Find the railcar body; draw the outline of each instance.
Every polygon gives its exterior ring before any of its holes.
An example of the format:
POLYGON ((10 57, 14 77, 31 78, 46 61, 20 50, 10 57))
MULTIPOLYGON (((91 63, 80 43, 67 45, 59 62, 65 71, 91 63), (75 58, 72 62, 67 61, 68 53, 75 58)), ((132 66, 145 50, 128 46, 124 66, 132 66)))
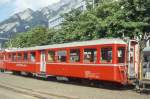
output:
POLYGON ((23 72, 35 74, 37 76, 42 74, 43 75, 48 76, 50 75, 68 77, 85 78, 87 79, 105 81, 114 82, 122 84, 126 84, 130 81, 128 80, 134 78, 139 75, 138 74, 138 58, 139 56, 137 43, 135 41, 129 42, 127 43, 120 39, 98 39, 100 40, 95 40, 78 42, 59 44, 50 45, 44 46, 39 46, 27 48, 8 49, 3 52, 1 52, 0 57, 1 61, 0 62, 0 68, 3 69, 15 72, 23 72))
POLYGON ((4 55, 5 57, 4 51, 0 51, 0 71, 2 71, 2 73, 5 68, 4 59, 4 55))

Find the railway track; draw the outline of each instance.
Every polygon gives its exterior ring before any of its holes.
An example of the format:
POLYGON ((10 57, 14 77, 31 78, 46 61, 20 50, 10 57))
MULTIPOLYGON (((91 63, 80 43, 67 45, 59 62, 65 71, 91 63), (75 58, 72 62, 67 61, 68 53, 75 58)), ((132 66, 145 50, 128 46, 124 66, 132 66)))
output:
POLYGON ((56 94, 44 92, 39 91, 31 89, 18 86, 6 83, 8 84, 5 83, 7 82, 0 82, 0 87, 4 89, 5 89, 18 93, 26 95, 37 98, 38 99, 77 99, 77 98, 66 96, 56 94))

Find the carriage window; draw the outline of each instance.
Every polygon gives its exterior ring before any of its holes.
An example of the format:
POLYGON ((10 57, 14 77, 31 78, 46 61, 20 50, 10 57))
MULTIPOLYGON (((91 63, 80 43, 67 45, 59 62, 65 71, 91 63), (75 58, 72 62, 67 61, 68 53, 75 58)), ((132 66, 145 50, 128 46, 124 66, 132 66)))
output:
POLYGON ((25 53, 24 54, 23 60, 26 61, 28 60, 28 53, 27 52, 25 53))
POLYGON ((70 62, 79 62, 80 60, 80 50, 78 49, 71 49, 70 52, 70 62))
POLYGON ((96 63, 97 57, 96 59, 97 54, 97 50, 95 49, 84 49, 84 62, 87 63, 93 62, 96 63))
POLYGON ((18 61, 20 61, 22 57, 22 54, 20 53, 18 53, 18 61))
POLYGON ((67 58, 67 51, 63 50, 64 51, 59 51, 57 52, 58 62, 66 62, 67 58))
POLYGON ((144 58, 144 62, 148 62, 148 57, 145 56, 144 58))
POLYGON ((13 53, 12 56, 12 61, 16 61, 17 58, 15 53, 13 53))
POLYGON ((36 56, 35 52, 31 52, 30 54, 30 58, 31 62, 35 62, 36 58, 36 56))
POLYGON ((48 54, 48 62, 54 62, 55 60, 55 51, 49 51, 48 54))
POLYGON ((103 63, 112 62, 112 48, 101 48, 101 62, 103 63))
POLYGON ((118 48, 118 60, 117 58, 118 62, 119 63, 124 63, 125 61, 125 48, 121 47, 123 48, 118 48))
POLYGON ((0 56, 0 60, 3 60, 4 58, 2 54, 0 56))
POLYGON ((11 60, 11 54, 8 54, 8 60, 11 60))

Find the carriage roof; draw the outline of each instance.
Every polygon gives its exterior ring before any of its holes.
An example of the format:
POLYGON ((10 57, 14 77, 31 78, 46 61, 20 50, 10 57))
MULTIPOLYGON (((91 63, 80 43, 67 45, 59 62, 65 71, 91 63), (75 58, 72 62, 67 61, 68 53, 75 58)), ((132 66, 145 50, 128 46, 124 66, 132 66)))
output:
POLYGON ((7 52, 23 51, 37 50, 41 50, 55 48, 60 48, 73 47, 88 46, 96 45, 109 44, 128 44, 126 42, 121 39, 113 38, 109 39, 103 39, 93 40, 85 41, 73 42, 69 43, 57 44, 50 45, 40 46, 31 47, 25 48, 18 48, 6 49, 7 52))

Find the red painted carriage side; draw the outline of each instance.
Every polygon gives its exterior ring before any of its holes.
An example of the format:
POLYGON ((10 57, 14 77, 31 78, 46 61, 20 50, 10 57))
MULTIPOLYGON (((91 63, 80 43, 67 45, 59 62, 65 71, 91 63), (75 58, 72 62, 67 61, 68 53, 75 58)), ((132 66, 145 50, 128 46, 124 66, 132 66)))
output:
POLYGON ((31 63, 27 62, 28 63, 24 62, 6 62, 5 65, 6 65, 6 69, 10 71, 21 71, 25 72, 36 73, 36 66, 39 65, 35 63, 31 63))
MULTIPOLYGON (((5 64, 7 70, 12 71, 20 71, 32 73, 36 73, 37 69, 38 66, 39 68, 39 62, 37 62, 38 57, 35 58, 37 59, 33 62, 29 59, 31 58, 26 59, 28 60, 23 60, 23 55, 20 59, 19 61, 17 57, 15 60, 14 60, 7 58, 5 64)), ((8 56, 9 54, 12 55, 14 53, 17 55, 19 53, 22 55, 24 54, 22 53, 26 53, 24 52, 28 53, 28 58, 30 53, 30 51, 24 51, 26 52, 23 51, 21 52, 20 52, 7 53, 8 56)), ((37 52, 36 52, 36 54, 39 54, 37 52)), ((37 55, 35 55, 37 56, 39 55, 37 55)))
POLYGON ((1 69, 5 70, 5 60, 4 62, 5 56, 5 52, 0 52, 0 69, 1 69))
POLYGON ((22 53, 27 52, 29 53, 33 51, 36 53, 36 60, 35 62, 31 62, 29 57, 28 61, 24 61, 23 58, 23 57, 19 60, 14 61, 7 59, 5 63, 7 70, 16 71, 21 71, 35 73, 41 73, 40 67, 41 59, 41 51, 45 51, 46 54, 46 75, 51 75, 62 76, 73 77, 84 78, 100 80, 108 81, 117 82, 124 84, 127 83, 127 76, 126 71, 127 73, 126 64, 126 60, 122 63, 121 64, 117 62, 118 48, 118 47, 122 47, 126 48, 125 55, 126 55, 125 58, 127 58, 127 44, 115 44, 111 43, 105 44, 98 44, 97 41, 95 45, 85 45, 87 44, 80 46, 72 45, 71 44, 67 45, 67 47, 56 46, 53 48, 49 48, 52 46, 45 46, 39 47, 41 48, 36 47, 32 49, 28 48, 26 49, 7 52, 7 54, 10 53, 16 53, 18 56, 18 53, 22 53), (47 61, 48 59, 48 52, 49 50, 53 50, 56 52, 62 50, 66 50, 67 52, 67 58, 66 62, 58 62, 58 60, 56 56, 55 58, 55 62, 50 63, 50 62, 47 61), (90 63, 86 63, 82 60, 84 60, 84 49, 86 49, 87 48, 93 48, 97 50, 96 59, 97 57, 96 63, 92 62, 90 63), (105 63, 100 61, 101 59, 101 48, 112 48, 112 62, 105 62, 105 63), (80 60, 79 62, 71 63, 70 60, 70 49, 80 49, 80 60))
POLYGON ((69 59, 70 59, 69 55, 67 55, 67 63, 58 63, 56 60, 55 63, 47 63, 46 68, 46 74, 49 75, 54 75, 63 76, 72 77, 85 78, 99 80, 103 80, 107 81, 118 82, 123 84, 127 83, 127 78, 125 64, 126 60, 125 59, 124 64, 117 64, 117 47, 122 47, 126 48, 126 45, 106 44, 108 45, 104 45, 86 46, 62 49, 48 49, 51 50, 56 50, 54 51, 62 50, 66 49, 68 53, 69 51, 69 49, 80 49, 81 53, 80 55, 81 59, 79 63, 69 63, 69 59), (88 64, 83 62, 83 49, 85 49, 86 48, 96 48, 98 52, 97 53, 97 61, 94 65, 94 63, 88 63, 88 64), (113 58, 112 63, 101 63, 100 60, 100 48, 111 47, 113 48, 113 58))
POLYGON ((69 64, 65 63, 67 64, 50 63, 51 64, 47 64, 47 68, 46 70, 48 75, 53 75, 64 76, 71 77, 86 78, 91 79, 108 81, 121 83, 123 84, 127 83, 127 79, 125 75, 120 71, 119 66, 115 66, 107 65, 109 66, 104 65, 86 64, 69 64))

